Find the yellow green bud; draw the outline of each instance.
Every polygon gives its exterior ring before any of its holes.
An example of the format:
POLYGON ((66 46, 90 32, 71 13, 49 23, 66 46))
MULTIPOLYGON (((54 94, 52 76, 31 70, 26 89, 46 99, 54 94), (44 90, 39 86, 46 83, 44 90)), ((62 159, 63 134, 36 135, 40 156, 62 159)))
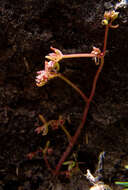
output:
POLYGON ((103 25, 108 25, 108 20, 104 19, 101 21, 102 26, 103 25))
POLYGON ((111 16, 112 21, 113 21, 118 18, 118 16, 119 12, 116 12, 114 10, 111 16))

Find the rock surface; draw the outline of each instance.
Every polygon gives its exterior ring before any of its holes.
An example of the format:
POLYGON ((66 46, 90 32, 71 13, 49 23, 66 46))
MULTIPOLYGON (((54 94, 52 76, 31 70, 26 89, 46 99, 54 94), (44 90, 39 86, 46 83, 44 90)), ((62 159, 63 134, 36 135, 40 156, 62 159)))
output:
MULTIPOLYGON (((0 104, 0 171, 0 189, 36 190, 51 189, 59 190, 62 189, 85 189, 89 188, 89 183, 81 173, 76 175, 69 180, 64 179, 60 176, 57 180, 53 179, 44 162, 42 156, 38 156, 32 160, 28 160, 26 156, 27 154, 45 146, 46 142, 49 138, 54 149, 54 153, 50 158, 50 163, 54 166, 67 146, 67 139, 61 130, 50 133, 48 136, 44 137, 35 133, 36 127, 42 124, 39 118, 39 114, 43 115, 47 121, 53 119, 57 119, 59 115, 63 115, 67 120, 68 126, 71 133, 75 131, 80 122, 84 106, 83 101, 75 91, 62 81, 58 79, 52 80, 45 86, 41 88, 36 87, 35 82, 36 72, 43 69, 45 57, 50 51, 50 46, 56 47, 66 54, 71 53, 88 52, 92 51, 93 46, 103 48, 104 28, 100 23, 103 17, 104 11, 112 8, 116 5, 117 1, 89 0, 81 0, 77 1, 71 0, 0 0, 0 104)), ((77 145, 74 150, 78 157, 78 162, 85 162, 79 167, 84 174, 87 168, 91 169, 93 173, 96 168, 98 155, 103 150, 107 152, 105 164, 105 172, 104 180, 116 189, 120 187, 114 186, 115 180, 124 180, 127 173, 123 168, 128 162, 128 132, 127 128, 128 122, 128 49, 128 7, 117 9, 120 13, 117 21, 120 25, 118 29, 110 29, 104 68, 97 85, 95 96, 90 108, 87 122, 77 145)), ((91 88, 92 80, 97 68, 92 60, 87 59, 61 61, 61 72, 66 76, 88 95, 91 88)), ((73 159, 70 155, 69 159, 73 159)))

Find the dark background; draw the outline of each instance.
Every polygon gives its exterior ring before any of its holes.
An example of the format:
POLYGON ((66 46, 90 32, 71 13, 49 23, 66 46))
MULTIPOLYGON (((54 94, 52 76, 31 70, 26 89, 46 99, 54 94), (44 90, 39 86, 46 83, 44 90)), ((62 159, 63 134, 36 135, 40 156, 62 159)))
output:
MULTIPOLYGON (((7 189, 30 190, 57 189, 87 189, 90 184, 82 174, 76 175, 69 180, 59 179, 54 179, 48 170, 41 156, 37 156, 34 160, 28 160, 26 156, 29 153, 35 151, 40 147, 44 147, 47 140, 50 139, 54 153, 49 159, 54 168, 62 153, 65 149, 67 144, 67 139, 61 130, 52 132, 52 130, 48 136, 44 137, 35 133, 35 128, 42 124, 39 118, 39 114, 43 115, 47 121, 53 119, 57 119, 60 114, 68 120, 67 124, 72 135, 80 123, 84 106, 84 102, 76 92, 64 82, 59 79, 55 79, 48 82, 46 86, 38 88, 35 83, 36 72, 44 68, 45 57, 50 51, 50 46, 56 47, 66 54, 70 53, 91 52, 93 46, 103 49, 104 27, 100 24, 103 17, 104 11, 112 8, 118 1, 88 0, 4 0, 0 0, 0 190, 7 189)), ((74 150, 77 154, 78 158, 78 162, 85 162, 79 167, 84 174, 88 167, 93 173, 96 168, 98 155, 103 150, 107 152, 106 156, 104 178, 105 182, 117 189, 114 185, 114 180, 127 180, 127 171, 123 170, 124 165, 128 163, 128 132, 127 130, 128 124, 128 35, 128 7, 119 9, 120 13, 117 22, 120 26, 116 29, 110 29, 104 68, 99 79, 94 99, 91 105, 86 123, 79 141, 74 150), (85 141, 88 136, 88 143, 85 141)), ((65 60, 61 62, 61 68, 60 72, 73 82, 89 96, 93 78, 97 68, 93 60, 84 58, 86 59, 65 60)), ((73 159, 70 156, 68 160, 73 159)))

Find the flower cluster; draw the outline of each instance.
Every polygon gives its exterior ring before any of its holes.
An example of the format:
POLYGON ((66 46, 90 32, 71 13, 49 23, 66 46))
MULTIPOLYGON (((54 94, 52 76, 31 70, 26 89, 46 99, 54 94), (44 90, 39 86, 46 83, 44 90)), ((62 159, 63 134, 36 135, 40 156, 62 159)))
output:
POLYGON ((93 49, 91 53, 95 55, 94 60, 96 65, 99 65, 100 58, 101 54, 101 50, 99 48, 93 47, 93 49))
MULTIPOLYGON (((118 16, 119 12, 117 12, 113 10, 111 11, 105 11, 104 15, 104 19, 102 21, 102 25, 107 25, 111 22, 112 23, 118 16)), ((117 27, 119 26, 117 25, 116 25, 117 27)))
POLYGON ((59 127, 60 126, 64 125, 65 121, 64 117, 63 119, 62 116, 59 116, 58 120, 51 120, 47 122, 46 122, 41 126, 40 126, 35 129, 35 133, 36 131, 38 135, 39 134, 41 133, 43 136, 47 135, 49 126, 51 126, 52 130, 57 130, 59 127))
POLYGON ((37 72, 36 80, 36 84, 39 88, 40 87, 44 85, 48 82, 48 80, 54 77, 54 74, 50 71, 51 69, 51 65, 50 67, 48 66, 52 64, 50 63, 49 65, 49 62, 45 61, 45 70, 42 70, 37 72))
POLYGON ((51 47, 49 48, 54 51, 52 52, 54 53, 49 53, 48 56, 46 56, 44 57, 54 62, 59 62, 63 57, 63 56, 62 52, 58 49, 51 47))
POLYGON ((91 53, 97 55, 95 56, 99 56, 101 54, 101 50, 99 48, 93 47, 93 49, 91 53))
POLYGON ((59 70, 60 69, 59 64, 58 62, 62 59, 63 55, 60 50, 59 50, 55 48, 51 47, 51 48, 53 51, 53 53, 49 53, 48 56, 45 57, 51 61, 45 61, 45 69, 37 72, 36 80, 36 84, 39 88, 40 87, 46 84, 48 81, 49 80, 55 77, 55 75, 59 70))

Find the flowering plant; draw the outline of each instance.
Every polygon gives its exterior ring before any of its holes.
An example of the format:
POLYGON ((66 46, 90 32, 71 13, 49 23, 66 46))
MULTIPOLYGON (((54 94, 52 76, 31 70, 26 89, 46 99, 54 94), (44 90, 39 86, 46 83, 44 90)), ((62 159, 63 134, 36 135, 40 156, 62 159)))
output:
MULTIPOLYGON (((53 175, 57 175, 60 173, 60 169, 62 165, 71 151, 78 138, 85 123, 87 116, 90 104, 91 103, 95 93, 97 83, 100 73, 102 70, 104 63, 104 59, 106 52, 107 40, 109 28, 116 28, 119 26, 117 25, 113 25, 113 21, 117 18, 119 13, 113 10, 114 11, 106 11, 104 14, 104 19, 102 20, 102 24, 105 25, 105 32, 104 39, 103 48, 102 52, 99 48, 93 46, 93 50, 89 53, 69 54, 64 54, 58 49, 51 47, 51 49, 53 52, 48 54, 45 58, 46 58, 44 70, 40 71, 37 72, 36 80, 36 84, 39 88, 40 87, 44 85, 51 79, 58 77, 65 81, 67 83, 75 90, 80 94, 83 99, 85 103, 85 107, 83 112, 83 116, 81 122, 76 131, 74 135, 75 136, 71 136, 65 127, 62 125, 64 125, 63 121, 61 124, 60 120, 60 116, 58 121, 53 120, 48 122, 46 122, 44 118, 43 120, 44 125, 36 129, 37 134, 42 133, 42 135, 46 135, 48 132, 48 126, 56 123, 57 127, 59 124, 63 130, 66 134, 68 138, 69 144, 64 152, 61 157, 55 169, 52 169, 52 168, 49 163, 46 155, 47 153, 48 147, 49 145, 46 146, 44 153, 44 159, 47 166, 51 171, 53 175), (77 86, 64 76, 63 75, 59 73, 60 67, 60 63, 59 65, 60 60, 74 58, 83 58, 81 57, 86 57, 93 58, 95 62, 96 65, 98 65, 98 68, 94 77, 91 90, 89 97, 86 96, 77 86)), ((70 162, 65 162, 68 166, 68 170, 72 169, 72 163, 74 164, 74 162, 68 163, 70 162)))

